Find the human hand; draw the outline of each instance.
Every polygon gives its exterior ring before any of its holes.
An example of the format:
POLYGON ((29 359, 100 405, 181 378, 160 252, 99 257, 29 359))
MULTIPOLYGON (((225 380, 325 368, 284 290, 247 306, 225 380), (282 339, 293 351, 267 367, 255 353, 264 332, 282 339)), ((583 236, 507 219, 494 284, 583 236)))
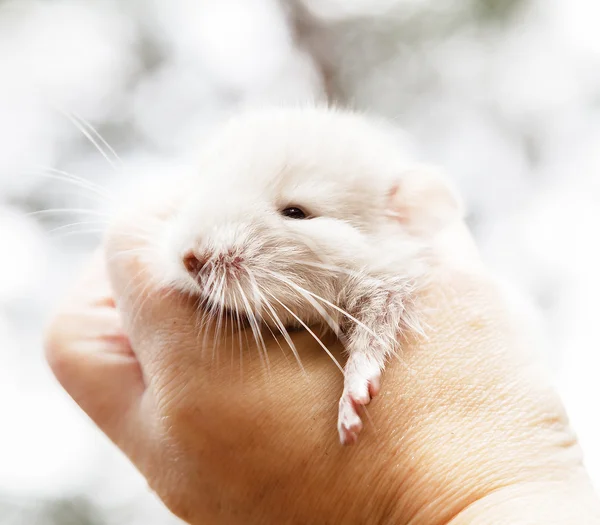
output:
MULTIPOLYGON (((292 333, 307 375, 271 340, 265 341, 269 360, 268 372, 258 348, 243 335, 244 350, 240 355, 238 334, 224 332, 216 345, 209 328, 207 338, 200 334, 194 301, 165 291, 131 245, 131 240, 113 233, 106 248, 110 281, 105 271, 104 254, 98 254, 75 292, 52 320, 46 341, 47 357, 59 381, 81 407, 130 458, 169 508, 189 523, 258 524, 312 523, 327 524, 547 524, 600 523, 599 505, 580 461, 580 453, 560 404, 531 349, 527 331, 477 261, 464 228, 456 228, 440 244, 440 264, 427 291, 420 299, 429 338, 406 343, 401 358, 387 366, 379 397, 369 406, 369 418, 357 447, 340 447, 334 424, 342 375, 307 332, 292 333)), ((332 341, 331 349, 340 360, 340 346, 332 341)))

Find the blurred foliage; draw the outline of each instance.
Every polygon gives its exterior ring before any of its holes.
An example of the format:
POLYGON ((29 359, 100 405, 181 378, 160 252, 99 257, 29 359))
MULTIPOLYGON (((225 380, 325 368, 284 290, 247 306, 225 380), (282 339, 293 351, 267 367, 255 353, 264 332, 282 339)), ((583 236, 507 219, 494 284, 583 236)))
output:
POLYGON ((0 524, 5 525, 105 525, 106 523, 102 517, 102 512, 85 497, 75 497, 68 499, 58 499, 49 501, 15 502, 6 498, 0 498, 0 524))
POLYGON ((515 14, 529 1, 527 0, 471 0, 472 8, 474 14, 477 19, 486 22, 509 22, 515 14))
POLYGON ((43 515, 48 525, 103 525, 104 521, 99 518, 100 511, 86 499, 81 497, 68 500, 57 500, 47 504, 43 515))

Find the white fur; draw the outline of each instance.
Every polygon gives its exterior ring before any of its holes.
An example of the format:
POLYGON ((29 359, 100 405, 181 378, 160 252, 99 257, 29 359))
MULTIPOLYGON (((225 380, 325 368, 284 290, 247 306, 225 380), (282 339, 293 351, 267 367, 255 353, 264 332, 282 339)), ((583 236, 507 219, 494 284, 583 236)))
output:
POLYGON ((459 208, 454 194, 442 176, 413 164, 399 132, 386 123, 354 113, 324 108, 257 109, 236 117, 219 130, 200 153, 197 173, 177 181, 178 197, 162 231, 156 232, 156 252, 150 257, 165 279, 164 285, 199 297, 204 307, 218 319, 226 312, 244 315, 257 335, 261 323, 284 333, 286 327, 319 325, 331 328, 343 338, 349 357, 345 369, 345 388, 340 404, 339 430, 342 443, 354 443, 361 428, 357 407, 368 403, 378 391, 381 371, 386 361, 397 349, 398 332, 413 324, 410 308, 413 293, 427 275, 427 251, 431 234, 454 218, 459 208), (305 210, 310 218, 298 220, 283 216, 282 209, 295 206, 305 210), (203 267, 188 271, 185 261, 191 257, 203 262, 203 267))
MULTIPOLYGON (((286 109, 248 113, 233 120, 219 132, 201 153, 197 181, 169 225, 164 256, 170 260, 169 274, 175 286, 198 293, 204 293, 181 264, 184 255, 190 251, 215 257, 229 251, 244 258, 246 267, 260 287, 276 294, 279 298, 294 302, 299 295, 284 284, 276 282, 265 270, 274 271, 333 302, 338 302, 344 281, 341 276, 300 264, 306 262, 342 267, 348 271, 389 272, 387 264, 400 265, 404 272, 413 273, 419 244, 405 234, 396 222, 385 218, 388 192, 411 166, 400 142, 368 120, 353 114, 321 109, 286 109), (316 217, 309 220, 291 220, 281 216, 280 210, 293 204, 301 207, 316 217), (404 242, 391 241, 390 228, 404 238, 404 242)), ((227 287, 222 301, 229 309, 239 300, 235 288, 227 287)), ((313 307, 301 301, 305 308, 299 312, 304 321, 313 322, 319 318, 313 307)), ((250 283, 242 279, 248 296, 252 297, 250 283)), ((277 309, 289 323, 289 316, 277 309)))

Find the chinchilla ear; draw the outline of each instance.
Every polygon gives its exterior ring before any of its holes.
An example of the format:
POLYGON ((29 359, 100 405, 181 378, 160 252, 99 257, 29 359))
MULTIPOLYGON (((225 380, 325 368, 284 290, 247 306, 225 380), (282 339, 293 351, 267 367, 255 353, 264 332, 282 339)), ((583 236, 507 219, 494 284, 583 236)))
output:
POLYGON ((391 216, 403 224, 410 233, 417 235, 432 236, 450 223, 463 218, 463 205, 457 190, 452 183, 447 175, 435 168, 428 166, 415 166, 405 170, 401 173, 389 192, 389 212, 391 216))

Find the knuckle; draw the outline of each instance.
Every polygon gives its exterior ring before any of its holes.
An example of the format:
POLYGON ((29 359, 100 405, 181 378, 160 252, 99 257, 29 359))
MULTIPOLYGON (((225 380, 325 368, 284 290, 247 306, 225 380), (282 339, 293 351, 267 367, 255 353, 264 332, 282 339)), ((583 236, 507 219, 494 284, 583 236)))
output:
POLYGON ((55 364, 59 364, 62 354, 61 350, 64 343, 63 332, 61 329, 60 318, 55 316, 45 328, 44 328, 42 336, 42 344, 46 360, 53 369, 55 364))
POLYGON ((69 349, 71 342, 68 334, 67 321, 63 315, 59 314, 54 316, 44 330, 42 337, 42 345, 45 359, 53 373, 60 381, 70 366, 69 353, 69 349))

